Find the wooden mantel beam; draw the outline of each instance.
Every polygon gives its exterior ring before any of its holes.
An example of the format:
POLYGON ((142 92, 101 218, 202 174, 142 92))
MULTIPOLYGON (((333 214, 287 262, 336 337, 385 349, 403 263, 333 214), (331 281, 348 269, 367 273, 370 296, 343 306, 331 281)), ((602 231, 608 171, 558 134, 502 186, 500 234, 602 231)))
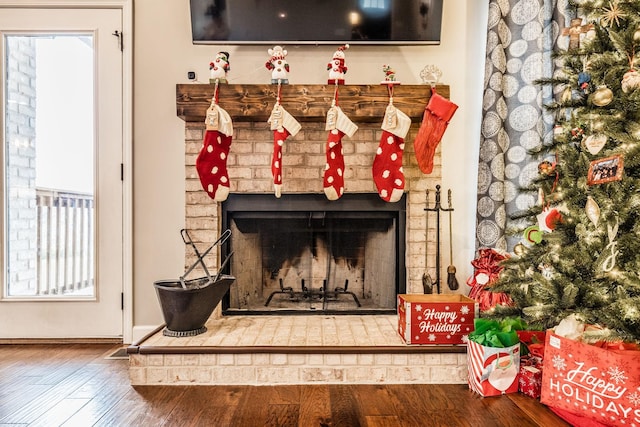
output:
MULTIPOLYGON (((233 120, 242 121, 266 121, 269 117, 277 97, 277 85, 264 84, 260 85, 244 84, 220 84, 219 89, 219 105, 229 113, 233 120)), ((382 120, 389 101, 389 90, 387 85, 338 85, 338 105, 353 122, 378 122, 382 120)), ((334 95, 335 85, 316 85, 290 84, 281 86, 281 105, 299 121, 313 121, 324 120, 334 95)), ((210 84, 176 84, 177 116, 188 122, 203 122, 214 95, 215 86, 210 84)), ((421 120, 428 101, 431 95, 430 86, 424 85, 393 85, 393 104, 414 120, 421 120)), ((439 85, 435 88, 440 95, 449 98, 449 86, 439 85)))

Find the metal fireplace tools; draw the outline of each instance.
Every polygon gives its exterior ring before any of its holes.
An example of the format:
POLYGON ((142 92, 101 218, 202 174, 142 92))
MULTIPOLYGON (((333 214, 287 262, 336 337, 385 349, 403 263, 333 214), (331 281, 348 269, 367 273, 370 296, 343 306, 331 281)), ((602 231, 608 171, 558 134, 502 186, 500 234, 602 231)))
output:
POLYGON ((441 189, 440 185, 436 185, 435 205, 431 208, 429 206, 430 202, 429 197, 429 190, 426 190, 426 206, 424 210, 426 211, 425 262, 425 271, 422 278, 424 293, 429 294, 433 293, 433 286, 436 285, 436 290, 439 295, 441 293, 440 262, 441 257, 440 248, 440 212, 449 212, 449 244, 450 264, 447 269, 447 284, 451 290, 457 290, 459 286, 456 276, 456 268, 453 264, 452 237, 452 215, 453 209, 451 205, 451 189, 448 190, 448 209, 441 206, 441 189), (428 273, 429 247, 428 230, 429 216, 430 212, 436 212, 436 277, 435 282, 428 273))

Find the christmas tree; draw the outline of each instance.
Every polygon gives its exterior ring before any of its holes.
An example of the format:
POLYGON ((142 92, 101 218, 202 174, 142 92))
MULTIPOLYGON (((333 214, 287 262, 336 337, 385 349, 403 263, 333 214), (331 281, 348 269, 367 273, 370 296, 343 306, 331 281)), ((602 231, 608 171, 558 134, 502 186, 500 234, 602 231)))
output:
POLYGON ((557 54, 557 61, 562 65, 552 78, 540 81, 541 87, 553 87, 555 101, 545 107, 557 117, 553 142, 542 146, 536 154, 540 156, 539 175, 530 188, 521 191, 537 191, 539 203, 513 220, 526 223, 523 240, 503 264, 504 269, 490 291, 507 293, 513 300, 513 307, 497 306, 485 314, 489 316, 521 315, 531 327, 552 328, 570 314, 577 314, 585 323, 602 326, 603 330, 590 332, 592 340, 620 340, 640 343, 640 73, 636 70, 640 65, 640 1, 620 0, 573 1, 578 17, 564 33, 571 38, 568 49, 557 54))

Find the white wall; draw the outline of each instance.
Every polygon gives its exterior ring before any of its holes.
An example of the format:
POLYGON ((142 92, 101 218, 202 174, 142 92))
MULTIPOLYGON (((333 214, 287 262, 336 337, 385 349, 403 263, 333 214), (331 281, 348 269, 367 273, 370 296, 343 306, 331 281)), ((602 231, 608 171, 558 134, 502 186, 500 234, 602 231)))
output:
MULTIPOLYGON (((188 0, 135 0, 134 9, 134 340, 150 327, 163 322, 153 286, 153 281, 165 278, 176 278, 183 273, 185 248, 178 232, 184 225, 184 122, 176 117, 175 84, 187 82, 187 71, 196 71, 199 81, 208 83, 208 65, 218 51, 230 51, 231 71, 228 76, 231 83, 262 84, 270 82, 270 73, 264 66, 269 46, 197 46, 192 44, 188 0)), ((461 289, 467 294, 466 281, 472 271, 470 261, 474 258, 475 238, 476 167, 480 129, 484 50, 488 0, 444 0, 442 43, 437 46, 353 46, 346 52, 347 84, 371 84, 383 80, 382 64, 390 64, 395 68, 398 80, 407 84, 420 84, 419 72, 428 64, 436 64, 443 72, 442 83, 451 86, 451 98, 459 107, 442 141, 443 189, 452 189, 454 213, 454 263, 461 289)), ((291 84, 325 84, 327 79, 326 66, 337 46, 287 46, 291 84)), ((448 260, 448 233, 444 232, 443 265, 445 279, 448 260)))

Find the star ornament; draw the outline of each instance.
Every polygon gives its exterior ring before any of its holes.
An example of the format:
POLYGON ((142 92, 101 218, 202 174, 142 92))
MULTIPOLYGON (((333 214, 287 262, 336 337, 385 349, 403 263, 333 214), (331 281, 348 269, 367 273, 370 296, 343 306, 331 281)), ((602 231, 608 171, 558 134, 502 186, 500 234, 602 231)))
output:
POLYGON ((617 1, 612 3, 610 0, 608 9, 605 6, 603 15, 601 17, 601 26, 606 27, 612 25, 615 20, 616 27, 620 25, 620 19, 626 18, 626 14, 621 10, 619 5, 617 1))

